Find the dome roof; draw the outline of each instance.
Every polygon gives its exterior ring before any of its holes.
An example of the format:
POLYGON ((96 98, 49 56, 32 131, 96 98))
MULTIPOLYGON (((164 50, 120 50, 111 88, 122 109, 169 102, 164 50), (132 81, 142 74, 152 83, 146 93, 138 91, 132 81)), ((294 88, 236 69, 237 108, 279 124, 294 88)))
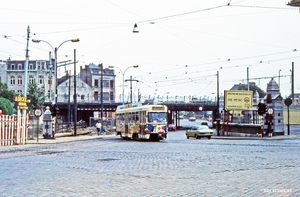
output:
POLYGON ((279 86, 276 81, 272 78, 271 80, 267 85, 267 92, 272 91, 272 92, 277 91, 279 92, 280 90, 279 91, 279 86))

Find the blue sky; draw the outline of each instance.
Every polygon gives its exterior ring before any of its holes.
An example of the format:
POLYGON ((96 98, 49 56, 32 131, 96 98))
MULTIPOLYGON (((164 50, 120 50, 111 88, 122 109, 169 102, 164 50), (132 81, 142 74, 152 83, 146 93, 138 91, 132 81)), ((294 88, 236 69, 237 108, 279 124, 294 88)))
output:
MULTIPOLYGON (((295 92, 300 92, 299 76, 300 51, 300 17, 299 8, 287 6, 287 0, 220 0, 208 1, 190 0, 186 1, 176 0, 92 0, 86 1, 72 0, 54 0, 50 1, 32 0, 25 1, 9 0, 2 0, 0 11, 0 59, 4 60, 8 58, 15 60, 25 59, 27 25, 31 28, 31 39, 43 39, 56 48, 67 39, 79 38, 80 42, 76 43, 66 42, 58 49, 58 61, 74 60, 74 49, 76 49, 77 67, 93 63, 98 64, 103 63, 104 67, 113 66, 117 67, 124 71, 131 65, 140 65, 135 69, 131 68, 126 71, 124 78, 128 80, 130 76, 140 81, 134 84, 133 90, 135 95, 139 90, 144 96, 153 95, 165 95, 168 91, 170 96, 183 96, 212 97, 216 95, 216 74, 219 70, 220 93, 231 88, 233 84, 246 83, 248 67, 250 81, 256 83, 261 89, 266 90, 267 83, 274 77, 277 82, 279 74, 281 91, 283 97, 291 93, 290 72, 292 61, 295 65, 295 92), (139 33, 132 33, 135 22, 138 26, 139 33)), ((40 59, 48 59, 51 47, 45 43, 38 43, 29 42, 29 55, 31 60, 40 59)), ((117 79, 116 83, 118 95, 122 93, 122 76, 116 68, 117 79)), ((125 95, 130 90, 126 82, 125 95)), ((69 65, 66 69, 72 69, 73 65, 69 65)))

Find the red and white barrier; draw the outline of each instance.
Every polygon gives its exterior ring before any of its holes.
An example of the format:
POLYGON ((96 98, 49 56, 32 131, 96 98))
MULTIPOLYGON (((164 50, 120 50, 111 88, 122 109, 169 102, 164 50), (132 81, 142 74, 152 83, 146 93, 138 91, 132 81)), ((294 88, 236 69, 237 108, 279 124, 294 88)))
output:
POLYGON ((19 111, 17 115, 0 115, 0 146, 10 146, 16 144, 25 144, 27 139, 28 127, 28 117, 26 114, 22 115, 19 111))

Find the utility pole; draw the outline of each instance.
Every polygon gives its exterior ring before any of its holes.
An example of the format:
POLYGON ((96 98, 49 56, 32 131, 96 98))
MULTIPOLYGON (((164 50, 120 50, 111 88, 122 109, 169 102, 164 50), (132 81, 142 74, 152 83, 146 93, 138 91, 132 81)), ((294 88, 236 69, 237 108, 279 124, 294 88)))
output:
POLYGON ((294 62, 292 62, 292 65, 291 76, 292 74, 291 79, 291 98, 294 102, 294 62))
POLYGON ((103 129, 103 64, 100 65, 101 69, 101 82, 100 86, 101 90, 101 132, 105 131, 103 129))
POLYGON ((132 79, 132 76, 130 76, 130 79, 126 79, 125 82, 130 81, 130 103, 132 103, 132 81, 140 82, 138 80, 132 79))
POLYGON ((219 100, 219 71, 217 71, 217 110, 216 114, 217 118, 216 116, 217 120, 217 136, 221 135, 220 134, 220 120, 219 107, 220 109, 219 100))
POLYGON ((30 32, 30 28, 28 25, 27 32, 27 39, 26 54, 25 66, 24 81, 24 97, 28 96, 27 95, 27 85, 28 73, 28 69, 29 53, 28 55, 29 51, 28 49, 29 43, 30 32))
POLYGON ((76 49, 74 49, 74 136, 78 135, 77 134, 77 96, 76 87, 77 89, 76 85, 77 87, 76 80, 76 49))

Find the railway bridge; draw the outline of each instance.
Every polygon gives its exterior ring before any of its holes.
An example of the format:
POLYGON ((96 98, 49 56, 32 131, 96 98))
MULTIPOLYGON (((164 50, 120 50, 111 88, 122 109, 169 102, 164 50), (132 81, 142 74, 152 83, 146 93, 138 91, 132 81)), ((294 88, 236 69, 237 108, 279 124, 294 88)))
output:
MULTIPOLYGON (((213 120, 215 120, 217 109, 218 106, 216 102, 212 102, 208 103, 205 102, 201 103, 189 103, 167 102, 161 102, 160 104, 166 105, 168 107, 169 113, 168 122, 171 123, 172 121, 172 116, 173 112, 186 111, 212 111, 213 113, 213 120)), ((101 103, 77 103, 77 120, 82 120, 88 122, 89 122, 89 117, 93 117, 95 111, 101 112, 101 108, 103 104, 103 113, 115 112, 117 107, 118 106, 123 104, 121 103, 103 103, 101 106, 101 103)), ((59 109, 59 116, 64 117, 68 117, 68 111, 70 111, 71 120, 73 119, 74 109, 74 103, 70 103, 70 104, 63 102, 58 102, 57 105, 59 109)), ((45 103, 45 106, 51 106, 51 103, 45 103)), ((144 106, 148 103, 143 103, 144 106)), ((178 114, 180 113, 175 113, 178 114)))

